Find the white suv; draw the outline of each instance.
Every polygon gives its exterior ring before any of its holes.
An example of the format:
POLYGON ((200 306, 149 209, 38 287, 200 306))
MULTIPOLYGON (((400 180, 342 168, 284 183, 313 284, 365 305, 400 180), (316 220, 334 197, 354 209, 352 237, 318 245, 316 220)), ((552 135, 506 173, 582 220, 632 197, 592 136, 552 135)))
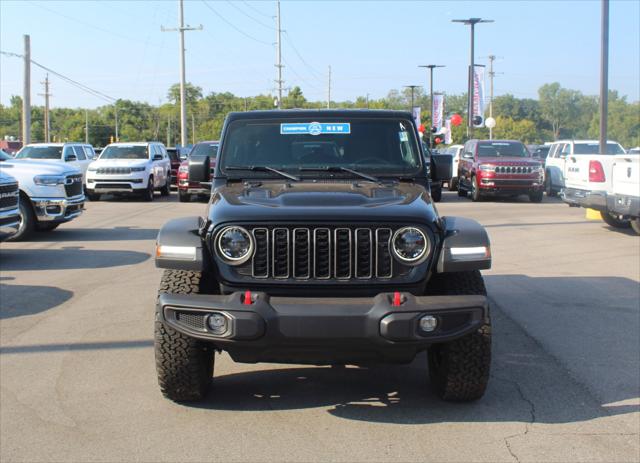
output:
POLYGON ((95 157, 95 152, 92 145, 80 143, 36 143, 24 146, 16 155, 14 159, 25 159, 38 161, 57 162, 64 163, 78 169, 83 175, 83 183, 86 183, 86 173, 89 165, 95 157))
POLYGON ((445 150, 445 154, 450 154, 452 157, 452 177, 448 183, 450 191, 456 191, 458 186, 458 169, 460 161, 461 156, 465 145, 451 145, 445 150))
POLYGON ((158 142, 141 142, 139 143, 114 143, 107 146, 101 153, 99 158, 90 164, 87 173, 87 195, 90 200, 95 201, 99 200, 101 194, 134 195, 140 195, 147 201, 153 200, 155 190, 159 189, 162 195, 166 196, 170 194, 171 171, 170 160, 164 145, 158 142))

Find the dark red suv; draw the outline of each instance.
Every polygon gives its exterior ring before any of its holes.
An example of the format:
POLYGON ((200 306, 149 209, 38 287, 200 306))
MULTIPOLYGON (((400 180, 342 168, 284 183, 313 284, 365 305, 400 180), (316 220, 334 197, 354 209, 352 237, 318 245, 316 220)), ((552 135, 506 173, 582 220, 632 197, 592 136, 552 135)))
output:
MULTIPOLYGON (((203 187, 200 182, 194 182, 189 179, 189 163, 188 159, 182 162, 179 167, 177 176, 178 180, 178 196, 180 202, 187 202, 191 200, 191 196, 196 195, 210 195, 210 189, 203 187)), ((216 163, 216 159, 219 143, 218 141, 203 141, 194 145, 188 156, 209 156, 211 172, 213 172, 216 163)))
POLYGON ((541 162, 532 157, 525 145, 519 141, 507 140, 480 140, 474 139, 466 142, 458 167, 459 184, 458 195, 465 197, 470 193, 473 201, 477 201, 486 196, 493 195, 516 196, 523 194, 527 194, 532 202, 540 202, 543 196, 544 182, 543 183, 544 170, 541 162))

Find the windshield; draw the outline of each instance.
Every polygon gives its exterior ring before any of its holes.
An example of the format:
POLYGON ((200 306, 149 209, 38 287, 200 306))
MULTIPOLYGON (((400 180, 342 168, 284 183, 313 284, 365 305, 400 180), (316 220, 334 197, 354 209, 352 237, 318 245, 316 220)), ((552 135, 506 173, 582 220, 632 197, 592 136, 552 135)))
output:
POLYGON ((143 145, 112 145, 105 148, 98 159, 148 159, 149 157, 147 147, 143 145))
MULTIPOLYGON (((599 144, 598 142, 589 142, 585 143, 574 143, 574 154, 601 154, 599 144)), ((607 142, 607 154, 613 155, 618 154, 623 154, 625 153, 621 146, 617 143, 611 143, 607 142)))
POLYGON ((218 148, 218 143, 197 143, 192 149, 189 155, 191 156, 196 155, 201 155, 208 156, 214 159, 217 154, 218 148))
POLYGON ((59 160, 62 156, 62 146, 26 146, 15 155, 16 159, 54 159, 59 160))
POLYGON ((514 141, 482 141, 478 143, 478 157, 529 157, 530 155, 527 149, 523 143, 514 141))
MULTIPOLYGON (((369 172, 375 175, 414 174, 421 167, 420 154, 413 126, 410 121, 394 119, 377 119, 333 118, 314 122, 295 120, 254 120, 233 122, 227 130, 220 161, 222 172, 227 167, 265 166, 285 171, 304 171, 305 175, 318 176, 318 171, 308 169, 337 167, 369 172)), ((273 176, 269 173, 259 172, 251 175, 273 176)))

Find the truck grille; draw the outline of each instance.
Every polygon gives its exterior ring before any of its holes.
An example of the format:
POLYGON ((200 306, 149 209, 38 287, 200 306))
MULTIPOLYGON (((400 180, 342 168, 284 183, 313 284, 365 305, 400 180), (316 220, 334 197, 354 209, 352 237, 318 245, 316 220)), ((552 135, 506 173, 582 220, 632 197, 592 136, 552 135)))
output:
POLYGON ((97 174, 118 175, 127 175, 131 173, 131 168, 129 167, 103 167, 97 169, 97 174))
POLYGON ((529 166, 498 166, 494 169, 496 173, 505 174, 531 174, 533 171, 533 167, 529 166))
POLYGON ((83 193, 83 181, 82 174, 74 174, 66 176, 65 186, 65 190, 67 197, 73 197, 79 195, 83 193))
POLYGON ((393 277, 394 264, 389 249, 389 245, 392 235, 392 229, 384 227, 349 228, 343 227, 258 227, 251 229, 256 247, 253 257, 248 263, 247 274, 255 278, 293 279, 298 280, 321 280, 325 279, 348 280, 354 279, 361 280, 376 278, 387 279, 393 277))
POLYGON ((6 184, 0 185, 0 209, 15 209, 18 205, 19 191, 17 183, 10 183, 6 184))

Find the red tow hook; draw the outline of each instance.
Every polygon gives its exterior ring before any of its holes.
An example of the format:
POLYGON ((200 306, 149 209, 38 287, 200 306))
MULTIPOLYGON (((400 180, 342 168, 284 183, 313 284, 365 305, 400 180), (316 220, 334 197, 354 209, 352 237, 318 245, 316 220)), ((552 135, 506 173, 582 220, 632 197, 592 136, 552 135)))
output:
POLYGON ((251 292, 247 290, 244 294, 243 303, 245 305, 250 305, 253 303, 252 299, 251 292))
POLYGON ((403 299, 401 293, 399 292, 394 292, 393 301, 392 305, 395 306, 399 306, 403 303, 403 299))

